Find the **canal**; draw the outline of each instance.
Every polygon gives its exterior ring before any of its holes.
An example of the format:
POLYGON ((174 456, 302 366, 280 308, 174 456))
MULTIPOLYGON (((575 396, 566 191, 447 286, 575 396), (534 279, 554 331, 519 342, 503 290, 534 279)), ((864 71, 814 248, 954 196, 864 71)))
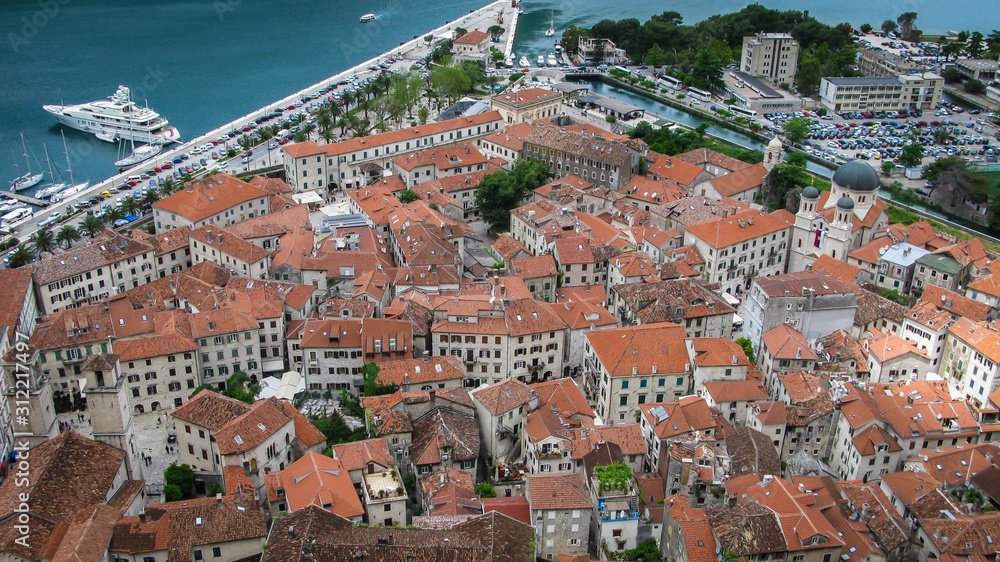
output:
MULTIPOLYGON (((580 79, 572 80, 587 85, 593 93, 627 102, 673 122, 694 128, 705 122, 710 126, 708 132, 713 136, 740 146, 764 151, 765 145, 746 135, 718 126, 713 122, 692 114, 661 103, 641 95, 608 84, 596 78, 590 79, 580 79)), ((832 177, 833 170, 811 161, 807 161, 807 170, 826 178, 832 177)))

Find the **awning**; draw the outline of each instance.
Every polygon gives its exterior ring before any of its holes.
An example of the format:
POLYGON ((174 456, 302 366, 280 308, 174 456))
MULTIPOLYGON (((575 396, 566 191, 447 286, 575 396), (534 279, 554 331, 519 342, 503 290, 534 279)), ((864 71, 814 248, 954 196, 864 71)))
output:
POLYGON ((319 194, 314 191, 308 191, 306 192, 293 194, 291 197, 296 203, 300 204, 321 203, 325 201, 323 199, 319 194))

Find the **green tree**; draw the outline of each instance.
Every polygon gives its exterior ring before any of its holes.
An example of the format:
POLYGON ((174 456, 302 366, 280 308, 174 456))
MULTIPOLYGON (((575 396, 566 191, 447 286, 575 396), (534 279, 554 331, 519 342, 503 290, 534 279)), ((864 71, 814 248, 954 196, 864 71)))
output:
POLYGON ((954 207, 960 200, 966 198, 979 203, 986 202, 988 197, 985 180, 974 172, 970 163, 960 156, 949 156, 928 164, 924 169, 925 177, 930 181, 951 191, 952 195, 950 205, 954 207))
POLYGON ((165 485, 169 485, 177 486, 184 496, 192 492, 194 481, 194 474, 193 470, 189 465, 172 463, 163 473, 165 485))
POLYGON ((970 58, 977 59, 982 56, 984 49, 984 37, 982 33, 976 31, 971 33, 966 50, 970 58))
POLYGON ((139 208, 138 202, 134 196, 130 195, 122 199, 122 204, 121 209, 128 215, 135 215, 139 208))
POLYGON ((909 40, 914 30, 914 23, 917 18, 917 12, 906 12, 898 16, 897 20, 902 38, 909 40))
POLYGON ((911 138, 911 142, 903 147, 898 158, 899 163, 907 167, 911 167, 918 166, 921 162, 924 155, 924 149, 922 145, 911 138))
POLYGON ((895 165, 892 161, 884 160, 881 165, 881 170, 884 175, 889 176, 891 172, 895 167, 895 165))
POLYGON ((406 204, 420 199, 420 195, 416 192, 410 189, 405 189, 397 193, 397 199, 402 203, 406 204))
POLYGON ((895 21, 886 19, 881 26, 881 30, 886 34, 894 32, 898 30, 898 25, 895 21))
POLYGON ((80 240, 81 236, 77 229, 70 225, 67 224, 62 226, 55 236, 56 242, 66 248, 71 248, 73 243, 80 240))
POLYGON ((510 211, 521 205, 524 199, 531 191, 544 184, 550 174, 548 165, 537 159, 518 160, 510 171, 500 170, 486 174, 477 186, 476 203, 484 220, 496 231, 505 231, 509 229, 510 211))
POLYGON ((649 562, 662 560, 662 555, 657 545, 656 540, 651 538, 639 543, 636 548, 619 552, 615 552, 611 553, 612 560, 618 560, 635 561, 640 560, 649 562))
POLYGON ((310 418, 313 424, 326 438, 329 444, 338 444, 363 440, 367 438, 367 434, 364 428, 351 429, 347 424, 339 412, 335 411, 331 414, 326 416, 310 418))
POLYGON ((810 95, 817 91, 822 75, 821 61, 812 51, 802 53, 795 80, 801 94, 810 95))
POLYGON ((418 112, 418 118, 421 124, 426 124, 430 114, 430 109, 426 106, 421 106, 418 112))
POLYGON ((429 34, 423 37, 423 38, 425 42, 428 46, 432 43, 434 39, 434 35, 433 34, 429 34))
POLYGON ((860 30, 865 34, 871 33, 873 27, 870 23, 865 23, 860 26, 860 30))
POLYGON ((751 342, 748 338, 744 337, 733 341, 738 345, 741 346, 746 355, 751 364, 756 364, 756 360, 754 350, 751 342))
POLYGON ((8 259, 7 267, 11 268, 15 268, 23 266, 31 262, 34 258, 32 251, 27 247, 22 245, 17 247, 8 259))
POLYGON ((989 35, 987 35, 985 39, 988 51, 988 56, 991 58, 997 58, 1000 54, 1000 30, 992 30, 989 35))
POLYGON ((909 306, 909 299, 905 296, 901 294, 895 289, 889 289, 881 291, 880 296, 889 300, 893 301, 897 303, 905 306, 909 306))
POLYGON ((390 384, 385 385, 378 382, 378 376, 380 369, 377 363, 371 362, 367 362, 362 365, 362 370, 364 389, 364 397, 370 397, 394 393, 398 390, 398 386, 390 384))
POLYGON ((653 45, 647 52, 644 58, 644 62, 649 65, 658 66, 667 64, 669 60, 668 56, 664 50, 658 45, 653 45))
POLYGON ((182 500, 184 498, 184 494, 179 486, 173 484, 164 486, 162 491, 164 498, 167 502, 173 502, 182 500))
POLYGON ((113 206, 107 210, 101 218, 105 221, 105 224, 113 225, 115 221, 121 219, 124 215, 122 208, 117 206, 113 206))
POLYGON ((571 24, 566 27, 562 34, 561 47, 569 54, 576 54, 579 49, 580 40, 589 37, 589 32, 587 29, 578 27, 574 24, 571 24))
POLYGON ((102 233, 104 229, 104 224, 101 219, 92 215, 88 215, 81 221, 80 228, 82 234, 87 236, 93 238, 102 233))
MULTIPOLYGON (((260 384, 253 384, 247 385, 250 381, 250 377, 241 371, 237 371, 227 378, 225 385, 225 389, 219 393, 225 396, 250 404, 253 404, 261 389, 260 384)), ((213 385, 204 384, 194 389, 189 398, 192 398, 203 390, 208 390, 217 391, 213 385)))
POLYGON ((497 493, 493 486, 488 482, 481 482, 475 486, 475 491, 477 495, 481 498, 497 498, 497 493))
POLYGON ((771 208, 788 208, 789 204, 788 198, 797 188, 811 183, 811 178, 806 171, 804 156, 800 153, 791 153, 785 163, 774 166, 765 179, 762 196, 763 202, 771 208))
POLYGON ((487 30, 487 32, 491 37, 494 42, 499 40, 500 37, 504 34, 506 30, 502 26, 498 25, 491 25, 487 30))
POLYGON ((713 58, 708 48, 704 48, 699 51, 693 68, 691 72, 692 77, 699 86, 714 92, 720 90, 724 85, 722 68, 723 64, 720 60, 713 58))
POLYGON ((986 85, 978 79, 969 78, 964 87, 967 92, 971 94, 980 95, 985 94, 987 89, 986 85))
POLYGON ((799 144, 807 138, 810 132, 809 127, 811 122, 808 118, 802 117, 795 117, 786 122, 782 129, 782 132, 790 144, 799 144))
MULTIPOLYGON (((990 198, 987 216, 988 223, 991 229, 995 231, 1000 231, 1000 195, 995 195, 990 198)), ((995 191, 1000 192, 1000 183, 997 184, 995 191)))
POLYGON ((434 69, 431 74, 431 84, 440 94, 448 98, 450 104, 471 90, 472 86, 472 81, 467 73, 460 68, 452 67, 443 67, 439 66, 434 69))
POLYGON ((46 252, 52 252, 54 249, 56 244, 52 232, 46 228, 36 231, 36 236, 32 244, 35 252, 39 257, 46 252))

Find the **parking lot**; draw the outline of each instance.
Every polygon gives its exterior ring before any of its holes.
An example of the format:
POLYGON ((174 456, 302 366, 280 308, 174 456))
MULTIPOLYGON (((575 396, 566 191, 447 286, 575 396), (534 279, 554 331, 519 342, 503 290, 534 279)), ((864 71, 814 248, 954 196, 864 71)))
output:
POLYGON ((990 121, 994 114, 982 114, 975 110, 967 112, 961 108, 943 105, 933 112, 862 112, 828 113, 822 117, 811 111, 791 113, 765 114, 760 122, 765 130, 780 131, 792 117, 805 117, 812 119, 808 139, 799 147, 805 152, 833 162, 854 159, 881 161, 896 161, 904 146, 916 141, 924 147, 924 163, 949 156, 960 156, 972 162, 996 162, 1000 153, 1000 146, 994 144, 998 137, 997 127, 990 121))

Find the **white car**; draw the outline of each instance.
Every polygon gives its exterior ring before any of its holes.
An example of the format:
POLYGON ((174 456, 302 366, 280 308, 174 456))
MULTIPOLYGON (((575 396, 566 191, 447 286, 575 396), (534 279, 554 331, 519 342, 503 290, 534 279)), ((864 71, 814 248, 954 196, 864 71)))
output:
POLYGON ((270 149, 274 149, 278 147, 279 145, 277 142, 273 141, 269 144, 268 148, 270 149))

